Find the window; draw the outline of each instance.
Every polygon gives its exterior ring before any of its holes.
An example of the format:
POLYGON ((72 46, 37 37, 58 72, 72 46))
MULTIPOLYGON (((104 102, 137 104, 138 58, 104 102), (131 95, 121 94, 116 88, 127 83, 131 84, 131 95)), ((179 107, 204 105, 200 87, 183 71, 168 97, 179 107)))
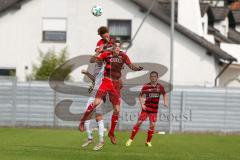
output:
POLYGON ((0 76, 16 76, 16 69, 12 69, 0 68, 0 76))
POLYGON ((131 20, 114 20, 110 19, 112 20, 108 20, 108 25, 109 31, 111 36, 115 37, 116 39, 121 41, 122 42, 131 40, 131 20))
POLYGON ((47 42, 66 42, 67 33, 66 30, 66 19, 64 18, 43 18, 43 23, 42 29, 43 27, 42 36, 42 41, 47 42))

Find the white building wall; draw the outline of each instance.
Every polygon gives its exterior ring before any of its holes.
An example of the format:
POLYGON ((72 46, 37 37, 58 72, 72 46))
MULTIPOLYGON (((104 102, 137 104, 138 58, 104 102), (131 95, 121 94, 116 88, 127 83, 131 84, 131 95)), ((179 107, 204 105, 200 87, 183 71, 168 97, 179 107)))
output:
POLYGON ((233 62, 233 64, 237 64, 240 65, 240 56, 239 52, 240 48, 240 45, 236 44, 225 43, 221 43, 220 46, 221 49, 225 51, 229 54, 236 58, 237 60, 237 62, 233 62))
POLYGON ((240 48, 240 45, 237 44, 221 43, 221 49, 222 49, 230 54, 237 59, 237 62, 233 62, 232 66, 231 64, 230 66, 224 74, 220 77, 219 84, 221 86, 236 87, 240 87, 240 56, 239 52, 240 48))
POLYGON ((202 23, 199 0, 193 0, 189 1, 183 0, 178 0, 178 23, 184 26, 193 32, 201 36, 203 36, 202 23))
POLYGON ((184 39, 182 34, 176 34, 176 38, 177 38, 175 45, 175 54, 174 52, 175 57, 174 60, 175 66, 174 70, 175 74, 175 82, 180 85, 184 85, 186 84, 190 85, 203 86, 213 86, 214 84, 214 80, 219 70, 218 66, 219 65, 215 64, 215 61, 213 57, 206 54, 207 53, 205 49, 201 47, 194 42, 190 40, 185 38, 184 39), (184 44, 189 44, 187 45, 182 45, 184 44))
POLYGON ((206 12, 202 18, 201 17, 202 24, 203 36, 205 37, 208 33, 208 16, 206 12))
POLYGON ((218 22, 217 21, 214 25, 214 29, 215 28, 219 30, 221 34, 225 35, 227 38, 229 29, 229 23, 228 18, 225 18, 225 20, 218 22))
POLYGON ((201 20, 202 20, 202 24, 203 36, 205 39, 213 43, 215 43, 214 36, 210 34, 208 34, 208 17, 207 13, 205 13, 201 20))
MULTIPOLYGON (((21 10, 10 12, 0 18, 0 48, 1 52, 0 67, 7 67, 12 66, 17 68, 17 78, 22 81, 25 80, 25 72, 24 67, 29 66, 31 71, 32 63, 38 62, 38 49, 46 51, 50 48, 58 51, 66 46, 70 54, 70 58, 80 55, 92 54, 94 50, 96 43, 99 38, 97 34, 97 28, 103 25, 107 25, 107 19, 132 19, 132 35, 135 33, 144 16, 136 5, 126 0, 106 0, 102 1, 92 0, 87 0, 83 1, 79 0, 33 0, 22 6, 21 10), (58 18, 67 18, 67 43, 48 43, 42 42, 42 18, 49 18, 47 17, 58 18), (92 16, 90 11, 93 4, 98 4, 104 7, 104 14, 100 17, 96 17, 92 16)), ((206 50, 179 33, 176 33, 175 46, 174 79, 175 85, 205 85, 213 82, 216 75, 217 70, 213 57, 205 54, 206 50)), ((168 26, 161 22, 153 16, 149 16, 136 38, 128 52, 129 56, 133 62, 146 62, 159 63, 169 67, 170 57, 170 31, 168 26)), ((80 68, 72 73, 73 80, 77 81, 81 80, 80 68)), ((168 81, 169 79, 169 72, 161 78, 168 81)))
POLYGON ((222 87, 240 87, 240 66, 238 65, 232 65, 226 70, 227 71, 223 73, 219 79, 219 86, 222 87))
POLYGON ((235 29, 236 29, 236 31, 240 32, 240 25, 237 25, 235 29))

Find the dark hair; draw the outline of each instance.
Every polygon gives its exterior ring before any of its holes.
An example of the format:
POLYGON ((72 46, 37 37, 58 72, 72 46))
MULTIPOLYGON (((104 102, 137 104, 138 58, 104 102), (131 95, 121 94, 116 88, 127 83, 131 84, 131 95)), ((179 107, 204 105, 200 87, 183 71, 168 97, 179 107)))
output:
POLYGON ((113 46, 114 48, 121 45, 120 41, 118 40, 114 40, 113 42, 113 46), (117 46, 117 44, 118 44, 118 45, 117 46))
POLYGON ((154 71, 152 71, 151 70, 150 75, 152 74, 156 74, 158 77, 158 72, 154 71))
POLYGON ((119 40, 115 40, 114 43, 121 43, 119 40))
POLYGON ((104 33, 109 33, 109 31, 107 27, 106 26, 102 26, 98 28, 98 34, 101 35, 106 34, 104 33))

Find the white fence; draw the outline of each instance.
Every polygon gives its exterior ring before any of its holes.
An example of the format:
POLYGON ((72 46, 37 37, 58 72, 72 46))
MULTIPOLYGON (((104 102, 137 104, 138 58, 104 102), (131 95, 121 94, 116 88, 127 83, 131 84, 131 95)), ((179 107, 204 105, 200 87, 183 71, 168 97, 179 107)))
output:
MULTIPOLYGON (((208 88, 186 87, 174 87, 173 96, 173 103, 172 112, 169 117, 169 110, 160 104, 160 109, 158 119, 157 130, 169 131, 169 122, 171 119, 171 123, 173 131, 194 131, 213 132, 217 131, 224 132, 240 132, 240 89, 226 88, 208 88)), ((13 78, 0 78, 0 126, 10 126, 39 127, 78 127, 78 120, 70 121, 62 120, 55 115, 55 108, 56 104, 65 99, 71 99, 73 102, 70 109, 71 113, 79 114, 84 108, 88 98, 83 96, 75 95, 69 95, 56 92, 50 88, 48 82, 18 82, 13 78)), ((118 128, 124 130, 132 128, 138 117, 140 111, 140 107, 138 103, 134 106, 129 106, 123 101, 121 111, 121 116, 118 128)), ((106 125, 110 123, 111 112, 104 116, 106 125)), ((146 129, 148 122, 144 122, 142 129, 146 129)), ((85 84, 75 84, 78 85, 87 85, 85 84)))

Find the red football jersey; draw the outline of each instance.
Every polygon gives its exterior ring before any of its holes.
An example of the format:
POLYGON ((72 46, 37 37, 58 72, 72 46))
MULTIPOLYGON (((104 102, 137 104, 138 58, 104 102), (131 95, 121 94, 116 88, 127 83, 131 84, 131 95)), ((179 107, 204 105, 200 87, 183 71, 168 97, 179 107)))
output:
MULTIPOLYGON (((104 51, 113 49, 112 48, 113 44, 115 41, 115 39, 111 37, 110 36, 110 41, 108 42, 103 39, 100 39, 97 43, 95 51, 96 52, 101 45, 104 45, 103 50, 104 51)), ((99 73, 101 71, 103 64, 101 63, 97 63, 99 64, 95 64, 94 74, 95 78, 99 73)))
POLYGON ((148 83, 144 85, 141 91, 140 95, 141 95, 145 94, 146 96, 145 107, 146 105, 146 111, 152 113, 157 113, 158 111, 158 106, 161 93, 163 95, 167 94, 166 93, 164 87, 160 84, 158 82, 156 86, 152 86, 151 83, 148 83))
POLYGON ((113 79, 117 79, 121 78, 121 70, 124 63, 128 65, 132 63, 131 62, 128 56, 124 53, 120 51, 120 53, 118 55, 114 56, 112 51, 107 51, 102 53, 98 56, 98 60, 103 61, 106 63, 105 68, 104 75, 105 77, 109 77, 113 79))
POLYGON ((97 45, 95 51, 102 45, 105 45, 103 47, 103 51, 111 50, 115 41, 115 39, 111 37, 110 36, 110 40, 108 41, 103 40, 105 39, 100 39, 97 43, 97 45))

